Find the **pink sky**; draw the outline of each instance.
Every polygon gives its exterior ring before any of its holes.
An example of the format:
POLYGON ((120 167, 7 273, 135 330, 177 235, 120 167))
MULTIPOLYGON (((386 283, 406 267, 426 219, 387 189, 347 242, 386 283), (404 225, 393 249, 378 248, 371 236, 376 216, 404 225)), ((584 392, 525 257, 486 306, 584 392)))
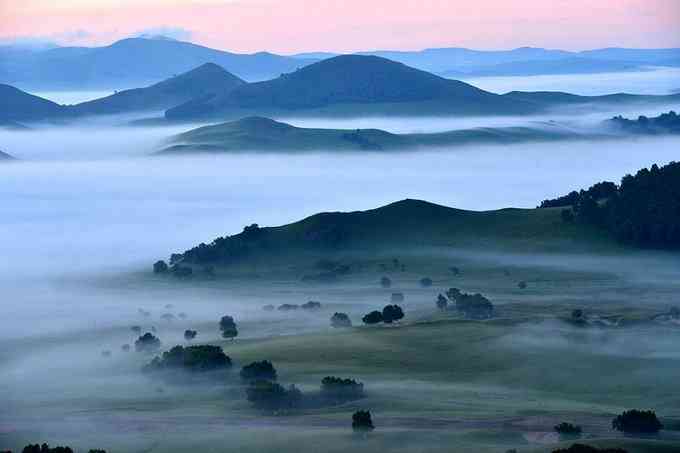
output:
POLYGON ((524 45, 575 50, 611 46, 638 47, 680 47, 680 0, 341 0, 0 0, 0 39, 4 41, 17 38, 51 40, 70 45, 100 45, 148 31, 163 31, 197 43, 227 50, 246 52, 265 50, 282 53, 325 50, 332 51, 350 51, 380 49, 413 49, 454 46, 488 49, 506 49, 524 45))

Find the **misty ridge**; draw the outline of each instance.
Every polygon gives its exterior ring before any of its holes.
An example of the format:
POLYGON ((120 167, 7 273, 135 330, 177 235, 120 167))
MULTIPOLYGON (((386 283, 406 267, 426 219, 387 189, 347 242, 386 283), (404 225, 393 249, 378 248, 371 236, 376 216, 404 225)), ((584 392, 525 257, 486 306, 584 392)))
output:
POLYGON ((526 48, 504 51, 433 49, 415 52, 376 51, 353 54, 236 54, 169 39, 134 38, 103 47, 36 50, 0 48, 0 182, 1 317, 7 324, 0 331, 0 451, 56 451, 58 445, 81 451, 318 451, 621 452, 635 453, 677 450, 680 422, 675 386, 680 360, 676 347, 680 330, 678 238, 678 94, 668 89, 680 55, 676 49, 607 49, 579 52, 526 48), (602 89, 604 73, 625 89, 602 89), (74 87, 108 93, 60 92, 74 87))

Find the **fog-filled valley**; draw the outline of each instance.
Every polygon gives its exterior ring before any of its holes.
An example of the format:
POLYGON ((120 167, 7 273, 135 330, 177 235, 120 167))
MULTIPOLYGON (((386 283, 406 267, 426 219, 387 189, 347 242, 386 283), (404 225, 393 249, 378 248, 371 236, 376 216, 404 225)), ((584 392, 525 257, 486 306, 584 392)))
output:
MULTIPOLYGON (((74 124, 32 123, 27 130, 0 129, 0 149, 18 160, 0 164, 0 285, 2 289, 0 343, 0 450, 43 441, 84 450, 97 447, 115 452, 248 451, 379 451, 546 452, 569 443, 552 428, 565 420, 582 424, 585 438, 603 446, 625 446, 629 452, 676 451, 680 442, 680 404, 675 387, 680 366, 680 324, 670 307, 678 306, 680 259, 676 250, 640 249, 614 241, 596 229, 561 219, 559 210, 534 209, 543 201, 605 181, 621 182, 622 176, 679 159, 680 135, 646 135, 600 140, 585 139, 500 145, 472 144, 378 152, 248 152, 155 157, 170 137, 213 122, 129 124, 148 113, 87 118, 74 124), (372 210, 408 198, 469 211, 488 211, 517 228, 457 247, 426 243, 415 230, 413 244, 364 250, 336 247, 322 253, 272 248, 257 257, 205 271, 206 277, 178 278, 154 271, 153 263, 219 237, 235 235, 254 222, 263 227, 287 225, 318 213, 372 210), (176 380, 141 369, 159 352, 188 345, 219 345, 234 363, 226 373, 176 380), (305 394, 301 408, 264 410, 249 403, 237 370, 260 359, 273 361, 281 384, 294 384, 305 394), (636 439, 610 429, 611 418, 630 408, 655 409, 666 427, 661 435, 636 439), (494 303, 493 319, 437 309, 437 297, 454 287, 471 294, 481 293, 494 303), (352 377, 365 385, 363 398, 328 402, 316 394, 324 376, 352 377), (397 301, 406 315, 401 322, 362 326, 362 315, 397 301), (370 408, 377 430, 364 437, 351 436, 352 412, 370 408), (350 269, 330 282, 304 279, 318 261, 350 269), (152 353, 135 350, 142 333, 157 335, 163 345, 152 353), (238 336, 231 340, 217 324, 225 314, 237 320, 238 336), (337 330, 328 321, 335 312, 347 313, 354 327, 337 330), (321 309, 296 307, 309 301, 320 301, 321 309), (196 329, 197 338, 188 340, 185 330, 196 329)), ((543 126, 552 122, 581 131, 593 131, 612 116, 656 116, 679 106, 623 104, 589 109, 561 108, 533 115, 384 117, 359 115, 345 118, 291 114, 273 118, 303 128, 379 129, 396 134, 431 133, 478 128, 543 126)), ((613 93, 670 94, 678 73, 665 70, 603 76, 593 75, 480 78, 470 82, 494 92, 548 89, 587 95, 613 93)), ((95 98, 101 94, 60 92, 51 99, 64 104, 95 98)), ((413 220, 390 216, 387 223, 445 221, 416 216, 413 220)), ((455 235, 455 220, 442 234, 455 235)), ((391 236, 390 227, 376 236, 391 236)))

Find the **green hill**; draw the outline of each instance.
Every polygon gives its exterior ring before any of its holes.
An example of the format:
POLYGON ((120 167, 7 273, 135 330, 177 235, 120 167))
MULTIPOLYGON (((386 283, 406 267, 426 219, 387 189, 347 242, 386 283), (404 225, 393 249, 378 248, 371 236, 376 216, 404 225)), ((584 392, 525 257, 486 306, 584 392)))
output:
POLYGON ((168 79, 148 87, 122 91, 106 97, 78 104, 69 108, 71 112, 79 115, 98 114, 114 114, 134 111, 155 110, 163 110, 186 102, 194 98, 206 99, 219 93, 226 93, 246 82, 213 63, 206 63, 188 72, 168 79))
POLYGON ((418 200, 407 199, 372 210, 344 213, 338 212, 320 213, 295 223, 278 227, 264 228, 252 225, 239 234, 217 238, 209 244, 201 244, 174 258, 186 264, 199 265, 230 265, 249 258, 266 257, 273 260, 276 256, 292 260, 308 254, 322 256, 353 251, 416 250, 422 251, 437 247, 477 248, 486 250, 490 248, 527 251, 575 251, 600 247, 612 248, 613 243, 595 228, 587 225, 562 222, 559 209, 508 209, 480 212, 455 209, 418 200))
POLYGON ((208 100, 195 100, 166 111, 166 118, 187 120, 193 118, 223 114, 228 112, 249 110, 263 114, 274 111, 298 111, 334 108, 341 106, 360 105, 364 112, 378 112, 395 113, 395 109, 404 113, 413 111, 415 104, 430 112, 437 111, 462 114, 503 113, 528 114, 535 109, 531 104, 487 92, 462 82, 443 78, 387 59, 373 56, 345 55, 324 60, 273 80, 245 85, 221 96, 208 100))
POLYGON ((425 146, 449 146, 475 143, 482 144, 504 144, 521 142, 565 139, 578 137, 578 133, 553 125, 544 125, 537 127, 482 128, 423 134, 395 134, 377 129, 326 129, 300 128, 266 118, 258 117, 248 117, 236 121, 198 128, 170 138, 171 145, 159 153, 170 154, 204 152, 275 151, 343 150, 348 151, 372 151, 395 150, 425 146))

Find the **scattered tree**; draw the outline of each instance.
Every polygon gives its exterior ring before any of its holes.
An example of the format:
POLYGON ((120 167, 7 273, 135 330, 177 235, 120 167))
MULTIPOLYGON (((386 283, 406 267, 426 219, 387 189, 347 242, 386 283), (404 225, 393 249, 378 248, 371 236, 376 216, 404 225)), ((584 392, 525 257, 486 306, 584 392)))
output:
POLYGON ((518 286, 518 288, 523 290, 527 288, 527 283, 524 281, 520 281, 517 286, 518 286))
POLYGON ((375 310, 365 315, 362 319, 363 323, 368 324, 376 324, 382 322, 383 322, 383 315, 381 311, 379 311, 375 310))
POLYGON ((231 339, 233 340, 238 334, 237 327, 233 317, 224 315, 221 319, 219 323, 220 330, 223 338, 231 339))
POLYGON ((291 409, 299 406, 303 396, 299 389, 292 385, 287 389, 278 383, 266 380, 258 380, 251 382, 246 390, 247 400, 253 404, 256 408, 272 410, 291 409))
POLYGON ((345 379, 332 376, 323 377, 321 384, 321 396, 326 399, 337 402, 348 401, 362 398, 365 396, 363 383, 358 382, 353 379, 345 379))
POLYGON ((490 300, 478 293, 474 294, 459 293, 455 299, 455 308, 469 318, 474 319, 490 319, 493 315, 493 305, 490 300))
POLYGON ((138 352, 155 352, 160 349, 161 343, 159 339, 151 333, 148 332, 138 338, 135 342, 135 350, 138 352))
POLYGON ((197 332, 196 330, 186 329, 184 333, 184 337, 186 341, 192 341, 197 336, 197 332))
POLYGON ((300 308, 299 305, 295 304, 290 304, 286 303, 281 305, 277 308, 279 311, 287 311, 296 310, 300 308))
POLYGON ((404 317, 404 313, 402 309, 399 305, 393 304, 395 305, 386 305, 383 309, 382 314, 382 318, 385 323, 391 323, 395 321, 398 321, 404 317))
POLYGON ((431 287, 433 283, 432 279, 427 277, 420 279, 420 281, 419 282, 422 287, 431 287))
POLYGON ((612 426, 615 430, 627 433, 642 434, 649 434, 658 432, 664 427, 658 419, 654 411, 646 410, 648 411, 632 409, 634 410, 625 411, 621 414, 615 417, 612 422, 612 426))
POLYGON ((316 301, 309 301, 306 303, 301 305, 302 310, 316 310, 321 309, 321 303, 316 301))
POLYGON ((240 377, 246 381, 262 380, 277 381, 277 373, 273 365, 270 361, 264 360, 250 363, 250 364, 243 367, 240 372, 240 377))
POLYGON ((139 335, 141 334, 141 330, 142 330, 141 326, 135 325, 130 328, 131 331, 136 334, 139 335))
POLYGON ((166 313, 162 315, 161 314, 161 319, 162 319, 167 322, 170 322, 174 320, 175 318, 176 317, 172 314, 170 313, 166 313))
POLYGON ((391 279, 385 276, 383 276, 380 281, 381 286, 384 288, 390 288, 392 284, 392 283, 391 279))
POLYGON ((449 270, 453 275, 457 275, 456 276, 460 274, 460 270, 459 268, 455 266, 451 266, 450 268, 449 266, 449 270))
POLYGON ((374 427, 371 416, 370 411, 359 410, 353 414, 352 419, 352 429, 356 432, 368 432, 374 430, 374 427))
POLYGON ((346 313, 335 312, 330 320, 331 326, 335 328, 342 328, 351 327, 352 325, 351 321, 346 313))
POLYGON ((393 303, 404 302, 405 298, 403 293, 397 292, 391 294, 391 302, 393 303))
POLYGON ((437 298, 436 304, 437 308, 441 311, 446 311, 448 306, 448 301, 446 297, 445 297, 441 294, 439 294, 437 298))
POLYGON ((553 428, 559 434, 563 436, 579 436, 582 432, 582 427, 566 422, 563 422, 553 428))

